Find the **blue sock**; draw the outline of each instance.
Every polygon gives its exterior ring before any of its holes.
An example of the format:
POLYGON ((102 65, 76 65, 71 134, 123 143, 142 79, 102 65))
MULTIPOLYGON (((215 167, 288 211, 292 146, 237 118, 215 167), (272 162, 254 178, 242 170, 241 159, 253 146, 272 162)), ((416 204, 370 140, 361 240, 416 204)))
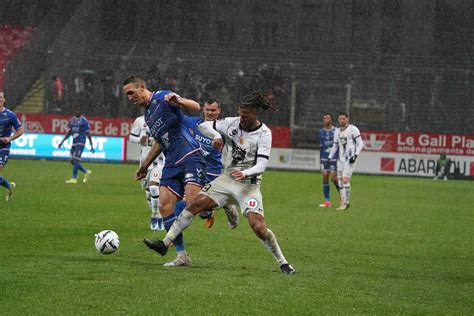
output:
POLYGON ((79 170, 83 172, 84 173, 88 172, 87 171, 87 169, 83 167, 81 163, 79 162, 77 162, 79 170))
POLYGON ((174 213, 176 217, 180 215, 183 210, 186 206, 186 202, 182 200, 180 200, 176 202, 176 207, 175 205, 174 213))
POLYGON ((5 187, 5 188, 9 189, 11 188, 11 184, 10 183, 5 177, 1 176, 0 177, 0 185, 5 187))
POLYGON ((323 182, 323 189, 324 197, 326 201, 330 201, 330 186, 328 182, 323 182))
MULTIPOLYGON (((180 233, 173 242, 173 246, 174 245, 177 252, 180 252, 185 251, 185 247, 184 244, 183 237, 182 233, 180 233)), ((176 218, 176 214, 172 214, 168 216, 163 218, 164 224, 166 231, 170 231, 169 230, 176 218)))
POLYGON ((73 167, 72 178, 76 179, 77 177, 79 168, 78 163, 77 161, 73 161, 73 167))

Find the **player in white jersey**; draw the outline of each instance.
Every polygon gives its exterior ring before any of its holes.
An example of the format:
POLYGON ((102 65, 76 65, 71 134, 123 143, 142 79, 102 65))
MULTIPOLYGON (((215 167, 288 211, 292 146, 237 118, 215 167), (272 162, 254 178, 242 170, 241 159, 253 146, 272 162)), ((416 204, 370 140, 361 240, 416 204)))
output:
POLYGON ((332 159, 337 151, 339 154, 339 158, 337 164, 337 173, 340 191, 341 201, 341 206, 336 210, 347 210, 350 205, 350 194, 351 190, 350 183, 350 179, 355 168, 357 158, 362 150, 364 145, 359 130, 356 126, 349 124, 349 115, 343 112, 338 115, 339 126, 336 130, 334 136, 334 142, 329 155, 329 159, 332 159))
MULTIPOLYGON (((165 158, 163 154, 161 153, 150 166, 147 171, 147 176, 142 181, 142 186, 146 191, 146 198, 151 209, 150 230, 164 230, 163 220, 159 210, 159 189, 161 176, 165 158)), ((143 115, 136 118, 132 126, 129 138, 130 142, 139 144, 141 145, 140 158, 140 165, 147 156, 154 141, 152 137, 150 137, 150 132, 143 115)))
POLYGON ((214 139, 213 143, 217 149, 223 148, 223 171, 221 175, 205 186, 197 197, 182 212, 173 224, 163 241, 159 240, 153 241, 145 239, 147 246, 162 255, 166 254, 168 248, 176 237, 190 225, 196 214, 217 207, 221 207, 230 202, 238 203, 243 214, 248 220, 250 226, 256 235, 275 258, 284 273, 293 274, 295 271, 285 258, 272 231, 268 229, 264 219, 264 210, 260 186, 262 175, 266 168, 271 150, 272 135, 270 129, 258 120, 258 113, 261 108, 265 110, 270 108, 274 109, 268 102, 265 95, 260 93, 255 93, 245 97, 239 108, 239 117, 232 117, 212 122, 208 121, 199 125, 200 131, 205 135, 214 139), (221 135, 225 136, 225 146, 221 135))

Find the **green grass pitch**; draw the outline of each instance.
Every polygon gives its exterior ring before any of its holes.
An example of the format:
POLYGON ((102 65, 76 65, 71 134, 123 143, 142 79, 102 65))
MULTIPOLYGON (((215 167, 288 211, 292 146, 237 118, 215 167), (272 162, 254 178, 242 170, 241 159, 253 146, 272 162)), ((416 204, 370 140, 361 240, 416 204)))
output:
MULTIPOLYGON (((134 165, 95 164, 85 163, 93 172, 90 183, 70 186, 63 183, 70 175, 71 167, 68 162, 11 160, 2 174, 17 183, 14 199, 8 203, 0 199, 0 314, 18 315, 33 314, 177 314, 181 315, 228 314, 278 315, 341 314, 474 314, 474 183, 467 181, 435 181, 428 179, 354 175, 352 182, 352 201, 350 211, 340 212, 316 207, 321 201, 321 177, 319 173, 266 172, 262 186, 268 226, 275 232, 284 253, 298 273, 292 276, 281 274, 274 260, 251 231, 243 216, 237 229, 232 231, 227 228, 224 214, 220 210, 213 229, 206 229, 198 217, 185 233, 185 240, 194 264, 188 268, 164 268, 160 264, 175 257, 173 248, 164 259, 142 245, 142 238, 163 237, 163 233, 149 231, 149 210, 142 190, 133 179, 134 165), (121 248, 114 254, 107 256, 99 254, 94 248, 94 234, 104 229, 113 229, 121 238, 121 248)), ((338 204, 332 187, 333 205, 338 204)))

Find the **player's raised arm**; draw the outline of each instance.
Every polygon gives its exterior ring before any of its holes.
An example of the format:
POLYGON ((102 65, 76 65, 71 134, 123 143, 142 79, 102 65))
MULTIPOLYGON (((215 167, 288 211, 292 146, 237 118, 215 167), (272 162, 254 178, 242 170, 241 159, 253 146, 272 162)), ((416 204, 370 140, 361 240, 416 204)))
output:
POLYGON ((186 112, 191 113, 199 112, 200 110, 200 105, 196 101, 189 99, 184 98, 180 96, 175 93, 170 93, 166 95, 165 94, 164 100, 169 103, 173 103, 178 105, 182 107, 186 112))
POLYGON ((201 123, 198 127, 199 131, 204 135, 208 137, 213 139, 213 145, 216 149, 221 150, 222 150, 224 143, 221 134, 215 129, 216 121, 208 121, 201 123))
POLYGON ((140 180, 146 177, 148 168, 159 155, 161 152, 161 147, 159 143, 158 142, 154 142, 150 149, 149 153, 143 161, 139 168, 136 172, 135 177, 136 180, 140 180))

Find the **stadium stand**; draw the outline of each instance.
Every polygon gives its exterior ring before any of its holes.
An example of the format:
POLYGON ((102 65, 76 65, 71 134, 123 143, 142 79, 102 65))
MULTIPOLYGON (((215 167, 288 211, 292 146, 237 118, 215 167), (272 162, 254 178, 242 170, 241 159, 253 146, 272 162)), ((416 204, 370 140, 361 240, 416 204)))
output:
POLYGON ((24 27, 16 26, 4 25, 0 27, 0 71, 0 90, 3 90, 4 83, 3 74, 3 70, 5 67, 7 60, 14 57, 16 53, 24 44, 28 40, 31 35, 33 31, 33 27, 24 27))
MULTIPOLYGON (((68 7, 69 17, 60 10, 49 13, 41 20, 38 36, 34 36, 37 51, 22 56, 14 66, 21 68, 20 62, 45 52, 50 52, 48 56, 40 55, 45 67, 30 67, 34 73, 15 98, 17 105, 40 77, 62 76, 66 89, 65 109, 51 109, 48 105, 50 81, 45 79, 45 111, 68 113, 72 104, 82 104, 91 115, 132 116, 136 114, 121 95, 121 82, 128 74, 144 75, 153 89, 168 88, 200 101, 210 96, 221 98, 225 107, 224 114, 235 113, 235 105, 243 94, 256 88, 269 94, 280 111, 276 113, 262 113, 262 119, 272 125, 291 126, 294 147, 315 147, 314 135, 321 126, 319 114, 328 111, 334 113, 347 109, 360 128, 368 130, 474 133, 474 108, 470 106, 474 89, 474 57, 468 41, 474 36, 468 32, 469 17, 457 9, 456 23, 448 23, 444 12, 453 6, 465 5, 443 0, 437 2, 421 1, 415 5, 414 12, 423 10, 426 20, 421 21, 405 9, 403 1, 352 2, 284 1, 277 3, 269 1, 195 1, 192 5, 183 0, 158 2, 137 0, 121 2, 82 0, 68 7), (272 12, 282 17, 294 16, 276 21, 270 16, 272 12), (147 7, 147 12, 136 12, 139 4, 147 7), (259 14, 263 9, 271 13, 264 16, 259 14), (207 16, 204 20, 196 16, 207 16)), ((12 75, 11 85, 21 81, 12 75)))

